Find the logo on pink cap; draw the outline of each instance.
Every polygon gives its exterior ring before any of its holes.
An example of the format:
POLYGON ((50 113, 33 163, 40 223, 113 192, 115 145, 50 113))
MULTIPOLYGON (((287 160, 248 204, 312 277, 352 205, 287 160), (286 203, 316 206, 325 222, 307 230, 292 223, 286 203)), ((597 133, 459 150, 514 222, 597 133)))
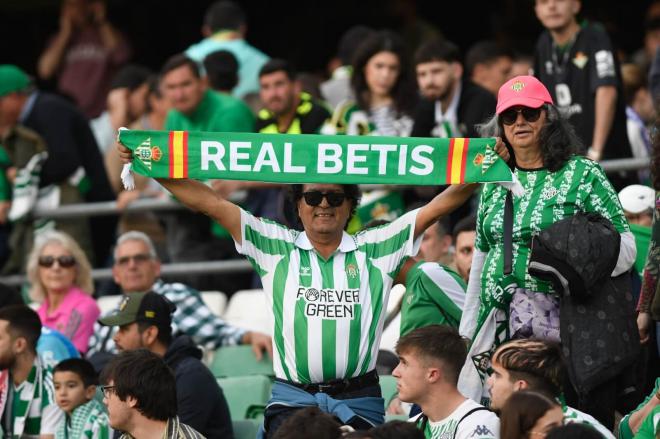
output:
POLYGON ((511 89, 516 92, 518 92, 522 91, 525 86, 525 83, 521 81, 516 81, 511 85, 511 89))

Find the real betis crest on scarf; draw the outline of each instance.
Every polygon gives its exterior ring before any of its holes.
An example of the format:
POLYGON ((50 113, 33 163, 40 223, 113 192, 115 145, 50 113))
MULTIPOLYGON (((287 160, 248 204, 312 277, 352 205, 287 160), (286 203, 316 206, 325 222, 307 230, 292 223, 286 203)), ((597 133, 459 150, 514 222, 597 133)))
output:
POLYGON ((394 184, 409 185, 435 185, 480 182, 513 182, 513 176, 506 164, 494 151, 495 138, 406 138, 371 136, 346 136, 192 132, 182 131, 142 131, 121 129, 118 141, 135 152, 131 168, 139 174, 156 178, 170 178, 251 180, 280 183, 394 184))

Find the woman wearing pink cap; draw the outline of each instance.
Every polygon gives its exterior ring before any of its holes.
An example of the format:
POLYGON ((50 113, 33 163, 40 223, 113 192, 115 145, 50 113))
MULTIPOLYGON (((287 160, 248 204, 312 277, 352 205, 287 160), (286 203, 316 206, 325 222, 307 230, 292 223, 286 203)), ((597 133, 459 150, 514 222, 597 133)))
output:
POLYGON ((546 87, 533 76, 518 76, 508 81, 499 89, 496 115, 481 127, 481 135, 502 137, 511 153, 511 167, 524 188, 524 195, 512 198, 512 225, 508 234, 504 226, 506 191, 501 185, 484 184, 478 211, 476 240, 465 306, 460 327, 461 334, 473 340, 469 356, 458 386, 465 395, 477 399, 488 396, 484 384, 489 372, 488 352, 509 338, 537 338, 559 341, 559 299, 551 284, 528 274, 531 238, 555 222, 580 212, 596 212, 610 220, 621 236, 620 253, 613 276, 629 271, 635 259, 635 244, 616 193, 599 165, 580 155, 581 145, 572 128, 558 112, 546 87), (505 275, 505 235, 511 237, 511 274, 505 275))

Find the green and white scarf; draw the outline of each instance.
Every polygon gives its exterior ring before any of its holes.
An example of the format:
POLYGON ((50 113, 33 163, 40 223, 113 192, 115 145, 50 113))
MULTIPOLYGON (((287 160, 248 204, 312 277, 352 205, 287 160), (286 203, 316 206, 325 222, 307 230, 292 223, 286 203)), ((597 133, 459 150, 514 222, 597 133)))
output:
POLYGON ((60 424, 55 435, 55 439, 109 439, 112 435, 112 430, 109 424, 109 419, 103 404, 95 399, 93 399, 88 402, 76 408, 73 412, 71 416, 67 415, 65 421, 60 424))
POLYGON ((25 382, 23 382, 18 390, 12 389, 13 384, 10 374, 2 374, 3 383, 0 387, 8 389, 9 397, 2 397, 4 415, 2 429, 0 436, 9 438, 36 435, 38 436, 41 423, 41 408, 45 400, 50 401, 53 397, 53 393, 48 391, 44 382, 44 372, 42 363, 37 359, 34 364, 25 382), (10 433, 5 432, 7 425, 8 421, 13 431, 10 433))
POLYGON ((131 171, 153 178, 194 179, 220 179, 258 181, 280 183, 392 184, 399 185, 437 185, 488 182, 499 182, 510 188, 514 186, 516 180, 506 164, 494 151, 495 139, 491 138, 408 138, 369 136, 292 135, 282 134, 235 133, 172 131, 144 131, 119 129, 118 141, 133 151, 133 161, 123 169, 122 179, 126 188, 130 189, 132 184, 131 171))

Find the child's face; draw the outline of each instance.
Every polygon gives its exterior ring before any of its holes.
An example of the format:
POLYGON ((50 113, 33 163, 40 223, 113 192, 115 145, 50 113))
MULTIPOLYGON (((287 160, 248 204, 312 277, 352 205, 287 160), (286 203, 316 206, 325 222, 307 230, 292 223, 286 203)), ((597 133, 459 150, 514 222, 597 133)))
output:
POLYGON ((56 402, 59 407, 68 414, 72 413, 74 409, 90 400, 94 396, 95 390, 95 385, 85 387, 83 381, 76 373, 69 371, 55 372, 53 380, 55 390, 56 402))

